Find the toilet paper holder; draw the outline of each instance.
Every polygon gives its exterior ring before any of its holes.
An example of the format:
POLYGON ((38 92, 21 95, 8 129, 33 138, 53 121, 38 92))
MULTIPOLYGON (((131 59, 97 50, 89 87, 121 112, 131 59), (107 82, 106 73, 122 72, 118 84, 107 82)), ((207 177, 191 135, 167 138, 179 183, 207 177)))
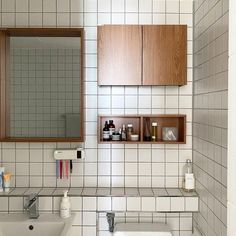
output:
POLYGON ((107 221, 109 226, 109 232, 113 232, 114 230, 114 225, 115 213, 111 212, 107 212, 106 217, 107 217, 107 221))

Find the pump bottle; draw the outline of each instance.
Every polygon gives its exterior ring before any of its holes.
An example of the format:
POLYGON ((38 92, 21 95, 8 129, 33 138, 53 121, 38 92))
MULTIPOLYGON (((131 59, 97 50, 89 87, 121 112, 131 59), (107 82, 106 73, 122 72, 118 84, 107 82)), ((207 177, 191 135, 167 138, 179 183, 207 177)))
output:
POLYGON ((60 206, 60 214, 61 218, 69 218, 71 215, 71 206, 69 197, 67 196, 68 192, 68 190, 66 190, 62 193, 64 193, 64 197, 63 195, 60 206))

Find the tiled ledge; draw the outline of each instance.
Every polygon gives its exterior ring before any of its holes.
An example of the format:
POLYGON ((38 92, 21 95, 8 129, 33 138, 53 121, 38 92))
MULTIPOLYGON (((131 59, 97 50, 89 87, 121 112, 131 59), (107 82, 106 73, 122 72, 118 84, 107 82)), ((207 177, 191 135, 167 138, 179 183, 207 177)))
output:
MULTIPOLYGON (((71 198, 72 205, 72 210, 81 211, 92 211, 105 212, 109 211, 132 212, 194 212, 198 211, 199 204, 198 201, 198 196, 195 192, 191 193, 187 193, 180 189, 142 188, 69 188, 69 195, 71 198), (75 209, 73 209, 74 205, 75 209)), ((1 193, 0 197, 5 198, 5 202, 9 202, 9 207, 17 198, 21 198, 23 203, 23 198, 31 193, 38 193, 40 205, 40 210, 45 211, 52 210, 44 207, 46 201, 48 205, 55 205, 55 203, 59 204, 62 194, 64 188, 14 188, 8 193, 1 193)), ((54 211, 59 209, 58 206, 52 209, 54 211)), ((21 209, 20 205, 19 209, 21 209)))
MULTIPOLYGON (((190 193, 186 192, 181 189, 173 188, 69 188, 68 196, 95 196, 100 197, 98 196, 117 197, 199 197, 195 191, 190 193)), ((4 192, 0 192, 0 196, 27 196, 32 193, 36 193, 39 196, 62 196, 64 188, 12 188, 8 193, 4 192)))

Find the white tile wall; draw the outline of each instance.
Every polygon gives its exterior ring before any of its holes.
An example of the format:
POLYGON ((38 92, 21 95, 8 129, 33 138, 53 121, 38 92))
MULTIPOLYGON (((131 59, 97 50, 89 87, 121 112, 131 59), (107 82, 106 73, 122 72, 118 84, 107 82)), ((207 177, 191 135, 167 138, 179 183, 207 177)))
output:
POLYGON ((234 25, 235 19, 235 14, 236 8, 235 1, 230 0, 224 2, 224 7, 229 7, 229 76, 228 107, 229 110, 228 115, 229 116, 228 123, 229 128, 228 133, 228 173, 227 180, 228 184, 227 189, 228 196, 227 209, 227 236, 233 236, 236 229, 236 225, 235 225, 234 221, 236 214, 236 203, 235 198, 236 194, 234 182, 235 176, 235 160, 234 156, 235 150, 235 145, 234 136, 235 124, 234 119, 235 121, 235 84, 234 80, 235 74, 235 67, 236 55, 235 40, 236 34, 234 25))
MULTIPOLYGON (((113 211, 115 214, 115 222, 149 222, 153 223, 157 222, 170 224, 169 225, 174 236, 190 236, 192 228, 192 212, 179 213, 181 212, 176 213, 170 212, 171 201, 169 200, 174 198, 162 197, 158 198, 152 197, 108 197, 74 197, 76 196, 70 198, 71 202, 72 212, 75 216, 72 229, 72 235, 90 236, 103 235, 111 235, 108 231, 108 226, 106 216, 106 211, 113 211), (155 204, 159 204, 164 208, 162 209, 155 208, 155 204), (166 202, 162 201, 167 198, 166 202), (127 202, 127 209, 126 206, 126 200, 127 202), (112 200, 112 206, 111 203, 111 198, 112 200)), ((45 196, 39 196, 39 206, 40 214, 45 213, 45 212, 58 214, 61 197, 46 196, 55 190, 45 189, 44 192, 45 196)), ((0 213, 10 213, 14 212, 23 213, 23 197, 16 197, 12 196, 8 197, 0 196, 0 213)), ((186 206, 189 205, 195 204, 196 208, 192 210, 197 211, 197 205, 192 201, 197 198, 186 197, 185 200, 186 206)), ((184 205, 182 210, 179 208, 180 212, 184 210, 184 205)), ((14 190, 17 194, 21 193, 14 190)), ((57 191, 61 193, 61 189, 57 191)), ((174 197, 175 201, 178 197, 174 197)), ((179 199, 183 199, 181 196, 179 199)))
MULTIPOLYGON (((142 223, 146 222, 151 223, 166 223, 170 225, 171 227, 172 235, 175 236, 191 236, 192 234, 192 214, 190 213, 166 213, 168 214, 162 213, 146 213, 148 212, 142 213, 133 212, 131 213, 117 213, 116 211, 115 223, 119 222, 134 223, 132 222, 142 223)), ((106 219, 106 215, 103 213, 98 213, 98 228, 97 235, 102 236, 110 236, 113 234, 108 231, 108 224, 106 219)))
POLYGON ((104 0, 70 0, 66 1, 60 0, 24 0, 21 5, 15 0, 2 0, 1 17, 1 23, 2 27, 51 27, 85 27, 86 63, 85 68, 86 102, 85 111, 87 115, 85 125, 87 129, 85 146, 86 150, 86 159, 82 162, 74 163, 74 172, 68 181, 56 181, 54 163, 52 156, 52 152, 55 147, 75 147, 79 145, 75 143, 67 144, 25 144, 24 148, 14 144, 2 144, 1 161, 13 175, 13 186, 73 186, 132 186, 181 187, 182 177, 181 168, 186 159, 191 157, 192 145, 191 141, 192 103, 192 53, 190 47, 188 58, 188 85, 183 87, 175 87, 171 88, 163 86, 141 87, 98 87, 96 74, 97 68, 96 42, 97 38, 96 26, 104 23, 109 24, 121 23, 128 24, 152 24, 157 23, 166 24, 170 23, 175 24, 188 24, 188 44, 192 45, 192 0, 124 0, 120 1, 104 0), (141 145, 107 145, 97 144, 96 128, 97 124, 97 114, 147 114, 165 113, 183 113, 188 114, 188 136, 186 145, 149 145, 145 148, 141 145), (175 150, 179 155, 179 159, 169 157, 168 150, 175 150), (150 151, 146 159, 142 149, 150 151), (117 153, 111 151, 115 146, 117 153), (15 165, 14 161, 24 163, 15 165), (39 171, 34 169, 38 163, 39 171), (166 158, 172 163, 167 164, 166 158), (24 158, 29 157, 29 162, 24 158), (140 160, 144 163, 139 165, 140 160), (20 153, 18 149, 23 149, 20 153), (26 169, 22 172, 21 168, 26 169))
POLYGON ((193 132, 193 154, 194 170, 197 182, 197 188, 200 198, 200 214, 194 214, 194 222, 198 224, 204 235, 226 235, 227 219, 226 215, 227 209, 227 183, 226 179, 227 171, 227 117, 228 107, 227 103, 228 83, 228 42, 228 7, 222 7, 227 5, 228 0, 213 1, 207 0, 198 0, 194 2, 194 93, 194 105, 193 132))

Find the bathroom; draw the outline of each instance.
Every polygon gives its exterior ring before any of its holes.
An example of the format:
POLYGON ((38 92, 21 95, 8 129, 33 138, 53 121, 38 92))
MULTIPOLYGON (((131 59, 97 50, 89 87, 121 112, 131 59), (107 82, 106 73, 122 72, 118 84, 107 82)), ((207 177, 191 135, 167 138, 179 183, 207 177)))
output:
MULTIPOLYGON (((81 121, 84 132, 83 142, 73 141, 61 142, 47 140, 37 141, 5 142, 2 138, 2 125, 0 129, 1 139, 0 166, 4 166, 6 171, 12 173, 10 193, 0 193, 0 236, 3 225, 1 215, 10 214, 28 215, 24 208, 27 197, 30 193, 36 193, 39 201, 39 215, 50 214, 59 215, 63 189, 68 189, 73 219, 70 236, 110 236, 107 213, 114 213, 114 223, 164 223, 168 225, 173 236, 234 236, 236 231, 235 221, 236 215, 236 208, 235 161, 234 129, 236 116, 235 97, 236 85, 232 79, 236 72, 235 49, 234 43, 236 34, 233 24, 236 19, 236 5, 234 0, 0 0, 0 28, 44 28, 83 29, 84 50, 83 71, 83 108, 84 120, 81 121), (187 25, 187 82, 184 86, 152 85, 145 86, 137 85, 99 86, 97 73, 98 63, 97 32, 100 25, 187 25), (98 129, 102 129, 108 117, 133 116, 143 121, 145 116, 184 114, 186 125, 182 143, 172 144, 130 143, 100 142, 98 129), (73 170, 68 178, 58 179, 57 162, 54 157, 54 150, 67 149, 75 150, 80 147, 84 158, 73 161, 73 170), (187 193, 182 190, 184 176, 183 169, 188 158, 192 161, 195 180, 195 192, 187 193)), ((0 70, 2 80, 2 64, 0 70)))

